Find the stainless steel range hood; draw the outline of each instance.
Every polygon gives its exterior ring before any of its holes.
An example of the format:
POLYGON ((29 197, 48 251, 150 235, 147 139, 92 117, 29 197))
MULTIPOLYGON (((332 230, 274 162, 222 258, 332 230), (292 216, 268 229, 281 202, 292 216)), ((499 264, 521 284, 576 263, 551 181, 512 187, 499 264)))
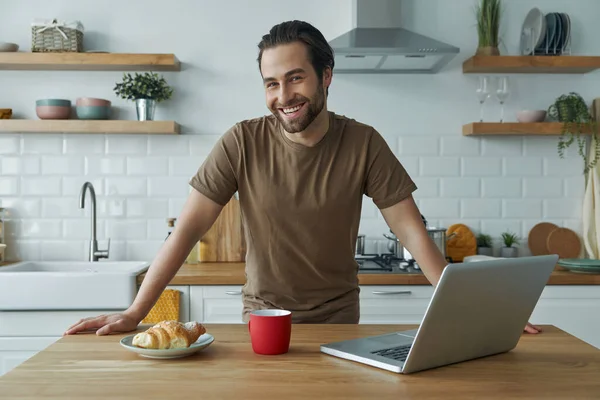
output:
POLYGON ((334 51, 335 57, 334 73, 340 73, 396 74, 403 73, 436 73, 459 53, 459 48, 410 31, 400 27, 401 0, 353 0, 353 21, 355 28, 329 42, 334 51))

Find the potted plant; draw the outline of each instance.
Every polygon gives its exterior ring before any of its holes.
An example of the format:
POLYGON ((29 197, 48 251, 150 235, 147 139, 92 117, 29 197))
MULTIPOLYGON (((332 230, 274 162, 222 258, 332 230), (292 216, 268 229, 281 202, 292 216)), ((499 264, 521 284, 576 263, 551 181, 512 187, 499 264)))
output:
POLYGON ((173 89, 169 86, 164 78, 155 73, 147 72, 143 74, 135 73, 134 77, 127 73, 124 74, 122 82, 116 84, 113 90, 121 98, 135 101, 138 120, 142 121, 154 119, 154 111, 157 103, 170 99, 173 93, 173 89))
POLYGON ((481 233, 477 236, 476 241, 477 239, 477 253, 481 255, 493 256, 492 255, 492 239, 490 235, 481 233))
POLYGON ((597 135, 598 129, 598 125, 592 116, 584 100, 578 93, 570 92, 570 93, 559 96, 552 105, 548 108, 548 115, 550 120, 563 123, 558 145, 558 151, 560 158, 564 158, 564 151, 577 140, 578 152, 584 163, 584 173, 586 173, 595 166, 600 155, 600 142, 597 135), (590 161, 585 150, 586 139, 580 135, 583 133, 592 133, 596 139, 594 151, 595 157, 590 161))
POLYGON ((502 8, 501 4, 501 0, 480 0, 479 4, 476 7, 476 14, 478 38, 478 42, 477 55, 496 56, 500 55, 499 48, 499 29, 500 25, 502 8))
POLYGON ((517 257, 518 249, 512 245, 519 244, 519 238, 516 234, 509 232, 505 232, 501 234, 501 235, 504 246, 501 248, 501 252, 500 256, 508 258, 511 257, 517 257))

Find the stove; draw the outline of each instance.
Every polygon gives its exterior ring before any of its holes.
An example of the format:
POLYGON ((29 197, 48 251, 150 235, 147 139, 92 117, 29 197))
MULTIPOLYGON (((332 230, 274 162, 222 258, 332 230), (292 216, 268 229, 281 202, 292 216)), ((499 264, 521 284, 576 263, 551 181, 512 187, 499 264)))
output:
POLYGON ((414 260, 407 260, 403 258, 399 258, 391 254, 365 254, 363 255, 356 255, 355 259, 359 266, 358 272, 368 274, 422 274, 421 270, 414 260))

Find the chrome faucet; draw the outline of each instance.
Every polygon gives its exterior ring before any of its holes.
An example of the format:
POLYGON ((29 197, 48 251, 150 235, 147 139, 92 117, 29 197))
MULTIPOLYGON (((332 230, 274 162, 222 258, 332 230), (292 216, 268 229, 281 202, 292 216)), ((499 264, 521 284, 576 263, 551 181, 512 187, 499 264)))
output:
POLYGON ((89 182, 85 182, 82 187, 79 198, 80 207, 82 210, 85 206, 85 198, 86 190, 89 190, 91 199, 91 204, 92 208, 91 213, 91 235, 89 257, 89 261, 93 262, 97 261, 101 258, 109 258, 110 242, 110 237, 108 240, 108 245, 107 250, 98 251, 98 247, 96 231, 96 198, 95 191, 93 185, 89 182))

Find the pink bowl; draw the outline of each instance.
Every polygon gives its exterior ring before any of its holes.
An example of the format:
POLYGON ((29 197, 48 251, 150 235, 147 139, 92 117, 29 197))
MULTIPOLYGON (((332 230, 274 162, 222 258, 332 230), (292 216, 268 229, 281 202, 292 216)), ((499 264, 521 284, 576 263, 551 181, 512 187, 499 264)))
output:
POLYGON ((522 110, 517 112, 517 120, 522 123, 544 122, 547 112, 544 110, 522 110))
POLYGON ((106 106, 110 107, 111 106, 111 102, 109 100, 97 98, 83 97, 81 97, 76 99, 76 106, 106 106))
POLYGON ((41 119, 69 119, 71 112, 71 107, 63 106, 36 106, 36 112, 37 116, 41 119))

